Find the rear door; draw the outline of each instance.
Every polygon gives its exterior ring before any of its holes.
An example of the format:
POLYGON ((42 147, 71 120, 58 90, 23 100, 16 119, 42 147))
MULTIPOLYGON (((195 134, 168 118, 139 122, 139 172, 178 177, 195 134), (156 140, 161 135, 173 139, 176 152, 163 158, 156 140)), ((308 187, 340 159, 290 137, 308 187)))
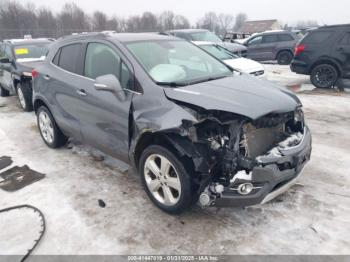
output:
POLYGON ((49 67, 42 67, 42 71, 40 73, 44 83, 43 85, 46 93, 45 96, 48 99, 56 121, 60 127, 62 129, 70 136, 80 140, 82 139, 80 127, 80 116, 82 108, 81 107, 79 91, 81 87, 83 77, 81 76, 82 68, 78 68, 83 55, 83 47, 82 43, 71 43, 73 44, 68 44, 60 48, 54 57, 49 67))
POLYGON ((334 48, 333 55, 341 64, 343 68, 344 72, 343 72, 345 77, 350 77, 350 30, 346 32, 341 34, 341 38, 337 41, 335 46, 334 48))
POLYGON ((95 79, 100 76, 111 74, 117 77, 124 89, 133 90, 134 81, 132 66, 116 46, 106 41, 95 41, 86 43, 86 48, 84 66, 83 77, 80 83, 80 91, 82 92, 79 103, 80 110, 79 117, 83 136, 85 141, 97 148, 111 155, 119 158, 127 162, 128 161, 129 139, 129 115, 132 96, 132 92, 125 91, 126 99, 122 102, 111 92, 95 90, 95 79))

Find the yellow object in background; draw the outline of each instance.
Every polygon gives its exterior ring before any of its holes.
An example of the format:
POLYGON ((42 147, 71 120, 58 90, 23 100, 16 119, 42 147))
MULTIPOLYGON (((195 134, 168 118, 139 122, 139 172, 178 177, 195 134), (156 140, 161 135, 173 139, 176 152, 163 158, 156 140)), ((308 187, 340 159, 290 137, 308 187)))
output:
POLYGON ((28 52, 30 51, 26 48, 22 48, 20 49, 15 49, 15 54, 18 55, 22 55, 30 53, 28 52))

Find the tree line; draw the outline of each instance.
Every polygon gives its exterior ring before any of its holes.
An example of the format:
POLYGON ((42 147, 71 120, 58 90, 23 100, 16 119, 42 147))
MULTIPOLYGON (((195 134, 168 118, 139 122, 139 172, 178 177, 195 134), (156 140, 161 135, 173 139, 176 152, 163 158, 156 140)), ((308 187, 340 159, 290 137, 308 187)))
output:
POLYGON ((159 14, 155 14, 151 12, 145 12, 140 15, 135 15, 125 18, 114 16, 109 16, 100 11, 96 11, 91 14, 86 13, 84 10, 74 3, 66 3, 59 12, 54 12, 50 9, 45 7, 37 7, 32 3, 21 4, 15 0, 0 0, 0 39, 13 38, 21 38, 25 35, 31 35, 34 37, 44 37, 57 38, 64 35, 83 32, 113 30, 119 32, 150 32, 189 28, 204 28, 222 35, 229 30, 237 30, 247 19, 247 15, 241 12, 235 16, 231 14, 219 14, 212 12, 208 12, 193 25, 189 21, 185 16, 169 11, 165 11, 159 14))

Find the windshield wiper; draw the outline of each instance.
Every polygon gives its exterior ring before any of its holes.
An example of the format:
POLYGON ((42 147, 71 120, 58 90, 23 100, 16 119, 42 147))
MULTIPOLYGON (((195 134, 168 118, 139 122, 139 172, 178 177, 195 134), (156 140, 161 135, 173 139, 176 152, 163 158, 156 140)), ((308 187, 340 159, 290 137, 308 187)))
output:
POLYGON ((227 75, 222 75, 220 76, 214 77, 210 77, 202 79, 196 80, 195 81, 188 83, 191 84, 196 84, 205 82, 212 81, 228 77, 227 75))
POLYGON ((157 80, 156 84, 159 85, 163 86, 176 87, 180 87, 188 85, 187 83, 173 82, 158 82, 157 80))

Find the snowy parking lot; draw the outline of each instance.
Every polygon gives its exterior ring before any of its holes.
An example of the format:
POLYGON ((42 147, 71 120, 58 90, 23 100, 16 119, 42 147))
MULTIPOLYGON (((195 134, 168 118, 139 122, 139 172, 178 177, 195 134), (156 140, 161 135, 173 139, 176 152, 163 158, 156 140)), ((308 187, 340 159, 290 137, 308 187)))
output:
MULTIPOLYGON (((30 204, 40 209, 46 218, 46 231, 34 254, 216 254, 350 254, 350 177, 349 173, 350 161, 350 93, 347 88, 342 92, 335 90, 314 90, 307 76, 302 76, 291 73, 288 66, 265 65, 267 79, 283 85, 296 92, 303 103, 307 122, 313 134, 313 149, 312 158, 298 184, 292 187, 289 191, 267 204, 243 209, 220 209, 214 208, 203 210, 197 207, 180 216, 171 216, 162 212, 149 201, 134 170, 128 170, 124 164, 103 155, 87 146, 71 144, 60 150, 49 149, 43 142, 39 134, 34 113, 22 113, 16 97, 0 98, 0 156, 11 156, 16 166, 27 165, 34 170, 46 175, 45 178, 18 191, 10 193, 0 189, 0 209, 21 204, 30 204)), ((26 248, 31 247, 34 233, 28 228, 35 228, 37 222, 34 217, 27 214, 0 213, 0 254, 12 254, 25 253, 26 248)))

